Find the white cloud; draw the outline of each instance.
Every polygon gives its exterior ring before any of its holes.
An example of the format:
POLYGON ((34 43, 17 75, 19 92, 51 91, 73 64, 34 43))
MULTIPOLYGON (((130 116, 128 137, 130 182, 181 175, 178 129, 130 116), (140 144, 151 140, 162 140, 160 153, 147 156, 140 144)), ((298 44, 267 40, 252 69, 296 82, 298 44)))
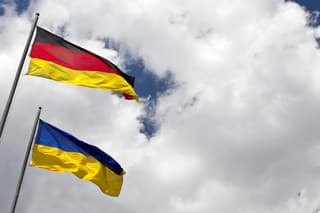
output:
POLYGON ((13 11, 0 18, 2 44, 0 51, 1 99, 3 104, 6 99, 31 21, 34 12, 40 12, 40 25, 58 33, 64 27, 66 38, 102 55, 110 57, 117 63, 124 63, 117 52, 105 50, 100 38, 111 38, 127 46, 134 56, 141 57, 150 70, 161 77, 170 69, 179 87, 161 96, 157 102, 155 118, 161 127, 149 143, 139 131, 141 127, 138 117, 144 114, 143 105, 125 101, 107 92, 60 84, 56 82, 23 76, 0 148, 0 177, 0 204, 7 209, 13 196, 14 187, 37 105, 44 106, 43 118, 86 141, 99 145, 118 160, 127 172, 122 192, 119 198, 104 197, 93 184, 77 180, 70 175, 60 175, 37 169, 28 169, 18 210, 25 212, 104 212, 213 212, 283 212, 298 213, 313 212, 320 207, 319 162, 319 105, 320 57, 314 37, 320 30, 307 26, 309 16, 299 5, 278 0, 212 1, 125 1, 74 1, 58 0, 54 1, 34 1, 27 13, 18 17, 13 11))

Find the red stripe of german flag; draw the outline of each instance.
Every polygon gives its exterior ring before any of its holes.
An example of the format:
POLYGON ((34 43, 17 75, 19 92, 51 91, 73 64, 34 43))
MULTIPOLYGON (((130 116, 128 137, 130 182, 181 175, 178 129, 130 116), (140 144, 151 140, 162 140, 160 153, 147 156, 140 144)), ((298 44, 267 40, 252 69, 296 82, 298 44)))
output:
POLYGON ((122 93, 126 99, 134 99, 140 101, 133 88, 134 78, 121 71, 118 67, 108 60, 92 53, 85 49, 71 43, 58 36, 47 31, 37 26, 37 32, 30 56, 31 57, 29 69, 26 75, 31 75, 46 78, 53 80, 76 85, 103 89, 122 93))

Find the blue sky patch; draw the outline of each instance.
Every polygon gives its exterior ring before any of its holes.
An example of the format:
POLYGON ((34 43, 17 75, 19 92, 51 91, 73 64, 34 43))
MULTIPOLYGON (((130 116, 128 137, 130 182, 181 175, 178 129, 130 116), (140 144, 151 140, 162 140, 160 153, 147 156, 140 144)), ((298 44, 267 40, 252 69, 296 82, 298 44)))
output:
POLYGON ((0 5, 0 16, 3 16, 5 11, 2 5, 0 5))
POLYGON ((30 3, 30 0, 14 0, 14 1, 16 5, 16 11, 20 14, 25 11, 28 7, 30 3))
POLYGON ((125 69, 126 73, 135 77, 135 84, 134 82, 135 89, 139 97, 147 100, 145 103, 145 114, 138 118, 143 125, 142 129, 139 130, 144 134, 149 138, 150 138, 156 133, 159 128, 159 126, 154 118, 155 112, 156 114, 155 108, 158 99, 161 95, 166 93, 170 90, 176 87, 177 85, 171 72, 167 70, 167 74, 161 78, 156 75, 149 70, 145 65, 142 58, 137 57, 130 54, 125 46, 126 45, 121 44, 110 39, 103 39, 106 48, 115 50, 119 53, 125 63, 125 69))
POLYGON ((5 5, 12 5, 14 2, 16 12, 19 14, 20 14, 26 10, 27 10, 30 3, 30 0, 14 0, 13 2, 10 0, 0 0, 0 16, 3 16, 5 12, 4 4, 5 5))
POLYGON ((319 12, 320 10, 320 1, 318 0, 285 0, 286 2, 290 1, 295 2, 302 6, 303 7, 308 11, 310 12, 312 16, 311 19, 314 19, 314 22, 311 22, 310 25, 314 27, 319 25, 320 23, 320 17, 315 13, 313 12, 319 12))

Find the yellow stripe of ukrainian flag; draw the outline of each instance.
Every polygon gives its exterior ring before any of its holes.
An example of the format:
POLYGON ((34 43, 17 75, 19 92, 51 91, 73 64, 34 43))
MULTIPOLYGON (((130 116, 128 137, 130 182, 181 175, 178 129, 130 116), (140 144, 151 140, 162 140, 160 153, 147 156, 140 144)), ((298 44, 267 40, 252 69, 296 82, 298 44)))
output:
POLYGON ((139 101, 138 97, 135 92, 131 85, 125 81, 122 77, 116 74, 96 71, 92 71, 74 70, 57 64, 53 62, 35 58, 31 58, 28 72, 26 74, 50 79, 64 83, 94 88, 98 88, 111 91, 118 92, 130 95, 134 97, 138 101, 139 101))
POLYGON ((81 153, 73 152, 66 152, 57 148, 36 144, 35 143, 33 150, 31 165, 37 167, 45 169, 56 172, 70 172, 72 173, 81 179, 90 181, 96 184, 100 188, 102 192, 112 196, 118 196, 120 192, 123 181, 123 174, 118 175, 91 156, 87 156, 81 153))

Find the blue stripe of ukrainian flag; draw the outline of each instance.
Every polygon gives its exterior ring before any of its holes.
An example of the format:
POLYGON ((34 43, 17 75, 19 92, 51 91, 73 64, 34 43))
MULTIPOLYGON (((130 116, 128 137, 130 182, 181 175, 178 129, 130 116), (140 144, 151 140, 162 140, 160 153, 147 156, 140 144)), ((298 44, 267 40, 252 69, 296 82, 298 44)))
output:
POLYGON ((96 147, 83 142, 71 135, 41 120, 40 120, 35 144, 33 148, 31 165, 37 167, 56 172, 70 172, 82 179, 90 181, 97 185, 103 193, 113 196, 118 196, 120 192, 123 181, 124 170, 121 167, 113 158, 96 147))

